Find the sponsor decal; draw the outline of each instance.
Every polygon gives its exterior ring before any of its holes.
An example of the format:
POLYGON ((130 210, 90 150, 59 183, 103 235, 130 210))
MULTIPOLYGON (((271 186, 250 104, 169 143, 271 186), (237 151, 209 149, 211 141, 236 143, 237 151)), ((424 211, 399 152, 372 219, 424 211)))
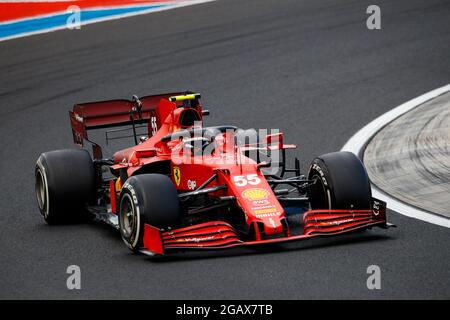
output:
POLYGON ((276 215, 280 214, 279 213, 276 209, 277 208, 271 208, 267 209, 258 209, 254 211, 256 215, 262 214, 266 214, 273 213, 276 215))
POLYGON ((214 236, 208 236, 204 237, 198 237, 186 238, 178 239, 175 241, 180 242, 198 242, 212 240, 214 239, 214 236))
POLYGON ((250 188, 242 192, 242 196, 246 199, 250 201, 254 201, 267 199, 269 197, 269 193, 267 190, 259 188, 250 188))
POLYGON ((327 181, 325 177, 325 175, 321 167, 314 163, 311 167, 313 169, 317 171, 318 172, 325 187, 328 187, 328 185, 327 181))
POLYGON ((320 223, 320 224, 325 226, 338 225, 346 223, 349 223, 355 221, 351 219, 345 219, 343 220, 329 221, 320 223))
POLYGON ((271 203, 268 200, 264 199, 262 200, 257 200, 252 202, 252 205, 256 207, 263 206, 265 206, 271 203))
POLYGON ((269 221, 273 228, 276 228, 276 225, 273 219, 271 218, 269 218, 269 221))
POLYGON ((275 206, 264 206, 266 207, 253 208, 255 216, 258 218, 264 218, 271 217, 275 217, 280 215, 280 213, 275 206))
POLYGON ((83 123, 83 117, 82 117, 79 115, 75 113, 74 117, 75 117, 76 120, 82 123, 83 123))
POLYGON ((275 217, 279 215, 279 212, 275 212, 277 213, 271 213, 261 214, 257 214, 256 217, 261 219, 262 218, 275 217))
POLYGON ((373 203, 373 210, 372 210, 374 215, 377 216, 381 213, 380 212, 381 203, 375 200, 373 203))
POLYGON ((187 183, 188 189, 191 190, 195 190, 196 188, 196 181, 194 180, 188 180, 187 183))
POLYGON ((277 208, 273 205, 268 205, 264 206, 260 206, 255 208, 251 208, 254 210, 264 209, 277 208))
POLYGON ((157 121, 157 119, 154 115, 153 117, 152 115, 151 120, 152 136, 156 135, 158 130, 157 121))
POLYGON ((179 167, 175 166, 173 168, 173 177, 175 182, 177 186, 179 186, 181 181, 181 172, 179 167))

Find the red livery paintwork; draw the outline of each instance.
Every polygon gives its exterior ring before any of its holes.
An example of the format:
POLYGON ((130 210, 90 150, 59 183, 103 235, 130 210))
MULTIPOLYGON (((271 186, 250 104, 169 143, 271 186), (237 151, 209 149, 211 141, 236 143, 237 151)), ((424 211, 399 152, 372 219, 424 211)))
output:
POLYGON ((149 239, 149 241, 147 249, 157 254, 163 254, 174 250, 191 249, 223 249, 240 246, 249 246, 293 241, 298 240, 304 240, 320 236, 330 236, 375 226, 383 225, 385 221, 383 217, 374 216, 373 212, 369 210, 356 210, 352 212, 345 210, 311 210, 305 213, 306 217, 305 228, 303 234, 295 236, 284 236, 279 238, 253 241, 244 241, 240 240, 237 233, 231 225, 220 221, 214 221, 185 228, 176 229, 172 231, 156 232, 156 228, 149 239), (153 248, 158 247, 157 253, 153 248))

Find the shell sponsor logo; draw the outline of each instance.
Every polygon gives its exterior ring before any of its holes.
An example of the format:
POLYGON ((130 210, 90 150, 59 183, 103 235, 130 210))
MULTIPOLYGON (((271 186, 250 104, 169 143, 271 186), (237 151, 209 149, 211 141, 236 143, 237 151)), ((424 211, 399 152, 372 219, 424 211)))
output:
POLYGON ((254 201, 266 199, 269 197, 269 193, 267 190, 259 188, 250 188, 242 192, 242 196, 246 199, 252 201, 254 201))

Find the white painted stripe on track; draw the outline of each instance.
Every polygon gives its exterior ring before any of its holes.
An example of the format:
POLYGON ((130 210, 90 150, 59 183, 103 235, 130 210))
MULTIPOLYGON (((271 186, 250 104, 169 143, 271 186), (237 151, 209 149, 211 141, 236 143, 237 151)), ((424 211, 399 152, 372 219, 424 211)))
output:
MULTIPOLYGON (((342 148, 341 151, 348 151, 354 153, 360 158, 366 145, 375 134, 392 121, 409 111, 420 105, 449 91, 450 91, 450 84, 444 86, 431 91, 402 104, 377 118, 365 126, 350 138, 342 148)), ((387 207, 403 215, 445 227, 450 228, 450 219, 420 209, 398 200, 373 185, 372 186, 372 190, 373 196, 387 202, 387 207)))

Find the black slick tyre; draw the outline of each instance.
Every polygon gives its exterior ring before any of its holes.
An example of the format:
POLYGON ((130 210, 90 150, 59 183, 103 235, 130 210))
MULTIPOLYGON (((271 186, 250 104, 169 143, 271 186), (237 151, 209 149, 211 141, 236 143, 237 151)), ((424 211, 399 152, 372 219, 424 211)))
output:
POLYGON ((135 253, 143 246, 144 224, 148 224, 161 229, 174 228, 178 227, 181 222, 182 215, 176 189, 171 180, 167 176, 160 174, 141 174, 127 179, 122 188, 119 203, 119 227, 122 238, 126 245, 135 253))
POLYGON ((66 149, 60 150, 52 151, 41 154, 36 163, 35 170, 35 191, 39 209, 47 223, 52 224, 65 223, 73 221, 86 216, 85 205, 91 200, 95 193, 95 169, 90 154, 85 149, 66 149))
POLYGON ((371 189, 369 179, 365 168, 362 162, 353 153, 347 152, 333 152, 318 157, 313 160, 309 168, 308 179, 315 180, 315 183, 311 185, 310 192, 311 209, 370 209, 371 205, 371 189))

